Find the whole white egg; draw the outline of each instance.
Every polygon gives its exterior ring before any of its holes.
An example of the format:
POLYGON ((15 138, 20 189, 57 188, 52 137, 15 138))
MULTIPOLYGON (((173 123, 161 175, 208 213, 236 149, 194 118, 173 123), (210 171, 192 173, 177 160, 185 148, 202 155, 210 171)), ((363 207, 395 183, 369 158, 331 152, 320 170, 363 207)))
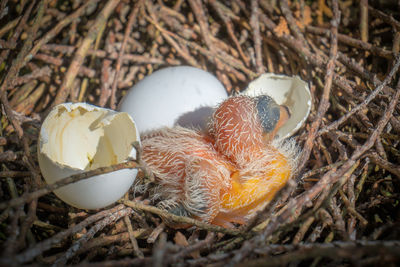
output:
POLYGON ((171 127, 175 125, 204 129, 206 125, 208 118, 212 114, 214 107, 227 98, 227 93, 221 82, 213 75, 203 70, 197 68, 186 66, 180 66, 176 67, 169 67, 156 71, 143 79, 131 88, 121 102, 119 107, 120 111, 126 112, 135 118, 135 122, 140 132, 144 132, 166 126, 171 127))

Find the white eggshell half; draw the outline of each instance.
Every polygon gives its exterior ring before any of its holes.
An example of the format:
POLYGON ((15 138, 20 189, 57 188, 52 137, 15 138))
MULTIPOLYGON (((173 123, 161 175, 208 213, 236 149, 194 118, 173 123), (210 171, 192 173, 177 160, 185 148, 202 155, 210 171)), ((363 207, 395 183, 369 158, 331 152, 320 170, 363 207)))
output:
MULTIPOLYGON (((136 157, 136 150, 132 145, 134 141, 139 141, 139 134, 133 120, 128 114, 98 107, 84 103, 67 103, 55 106, 48 115, 42 125, 39 138, 38 157, 40 169, 47 183, 51 184, 71 175, 98 168, 109 166, 126 161, 127 159, 136 157)), ((119 199, 127 192, 134 181, 137 174, 137 169, 123 169, 111 173, 100 175, 57 189, 54 193, 65 202, 77 208, 90 209, 102 208, 113 203, 119 199)))
POLYGON ((169 67, 156 71, 143 79, 131 88, 122 100, 120 104, 120 111, 127 112, 133 117, 140 132, 144 132, 166 126, 171 127, 175 125, 190 127, 205 128, 208 117, 214 112, 213 108, 227 98, 227 93, 221 82, 213 75, 203 70, 197 68, 186 66, 179 66, 177 67, 169 67))
POLYGON ((243 95, 255 96, 266 94, 273 98, 279 105, 284 105, 288 107, 291 114, 290 119, 278 130, 276 139, 283 139, 291 136, 299 129, 300 129, 305 122, 310 112, 312 103, 311 93, 310 92, 307 83, 302 80, 297 76, 293 77, 268 73, 262 75, 250 83, 247 89, 242 92, 243 95))

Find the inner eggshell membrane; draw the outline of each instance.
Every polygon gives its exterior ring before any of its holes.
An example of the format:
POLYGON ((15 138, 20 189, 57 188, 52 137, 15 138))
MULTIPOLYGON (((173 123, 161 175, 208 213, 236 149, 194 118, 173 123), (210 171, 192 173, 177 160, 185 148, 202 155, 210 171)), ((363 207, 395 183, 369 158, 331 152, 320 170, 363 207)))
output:
POLYGON ((136 130, 129 117, 126 113, 115 113, 105 109, 96 109, 90 110, 77 106, 79 107, 72 107, 70 111, 65 107, 60 107, 57 113, 53 115, 58 123, 47 123, 44 127, 47 137, 41 148, 41 152, 51 159, 59 164, 82 170, 90 170, 115 164, 122 162, 129 157, 132 150, 132 142, 137 141, 136 130))

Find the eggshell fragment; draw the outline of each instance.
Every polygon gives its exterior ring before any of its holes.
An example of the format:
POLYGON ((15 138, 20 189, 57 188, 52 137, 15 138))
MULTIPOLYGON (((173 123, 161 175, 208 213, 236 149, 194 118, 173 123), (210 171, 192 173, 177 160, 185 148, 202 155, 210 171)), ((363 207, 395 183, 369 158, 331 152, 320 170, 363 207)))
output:
POLYGON ((129 90, 127 94, 122 100, 120 104, 120 110, 128 113, 135 118, 135 121, 140 132, 144 132, 165 126, 170 127, 177 125, 188 127, 205 128, 208 119, 211 115, 215 106, 227 98, 227 93, 221 82, 213 75, 203 70, 197 68, 186 66, 179 66, 177 67, 169 67, 156 71, 139 82, 129 90))
POLYGON ((250 83, 248 87, 241 93, 250 96, 256 96, 265 94, 271 96, 278 104, 287 106, 291 114, 290 119, 277 131, 276 139, 284 139, 291 136, 303 126, 310 112, 312 103, 311 93, 310 92, 307 83, 302 80, 297 76, 292 77, 283 75, 278 75, 270 73, 262 74, 262 75, 250 83))
MULTIPOLYGON (((48 115, 42 125, 39 138, 38 155, 39 165, 47 183, 51 184, 71 175, 98 168, 112 165, 123 162, 130 158, 136 158, 136 151, 132 144, 140 139, 134 122, 128 114, 98 107, 84 103, 67 103, 55 106, 48 115)), ((131 186, 137 174, 137 169, 123 169, 117 171, 92 177, 88 179, 57 189, 54 193, 65 202, 75 207, 87 209, 95 209, 104 207, 113 203, 123 196, 131 186)))

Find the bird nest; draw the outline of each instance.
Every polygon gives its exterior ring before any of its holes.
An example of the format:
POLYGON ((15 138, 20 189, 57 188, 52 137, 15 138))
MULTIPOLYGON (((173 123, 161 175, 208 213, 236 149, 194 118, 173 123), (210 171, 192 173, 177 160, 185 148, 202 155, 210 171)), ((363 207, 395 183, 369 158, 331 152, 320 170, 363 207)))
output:
POLYGON ((1 163, 0 214, 1 265, 35 264, 122 265, 254 265, 368 265, 399 264, 400 258, 400 190, 400 131, 399 78, 400 20, 399 6, 389 1, 303 1, 244 0, 132 1, 107 0, 32 1, 2 0, 0 6, 0 42, 1 116, 0 159, 1 163), (45 184, 38 167, 36 152, 40 124, 50 107, 67 101, 86 102, 114 109, 126 90, 160 67, 189 65, 204 69, 217 76, 231 95, 240 91, 259 75, 266 72, 299 76, 309 84, 313 100, 313 108, 307 121, 294 138, 302 149, 296 174, 284 189, 246 225, 228 229, 168 213, 151 205, 146 194, 135 194, 134 188, 118 203, 101 210, 80 210, 63 203, 51 192, 60 187, 96 173, 77 175, 50 186, 45 184), (192 227, 185 229, 173 229, 168 226, 168 221, 189 223, 192 227))

